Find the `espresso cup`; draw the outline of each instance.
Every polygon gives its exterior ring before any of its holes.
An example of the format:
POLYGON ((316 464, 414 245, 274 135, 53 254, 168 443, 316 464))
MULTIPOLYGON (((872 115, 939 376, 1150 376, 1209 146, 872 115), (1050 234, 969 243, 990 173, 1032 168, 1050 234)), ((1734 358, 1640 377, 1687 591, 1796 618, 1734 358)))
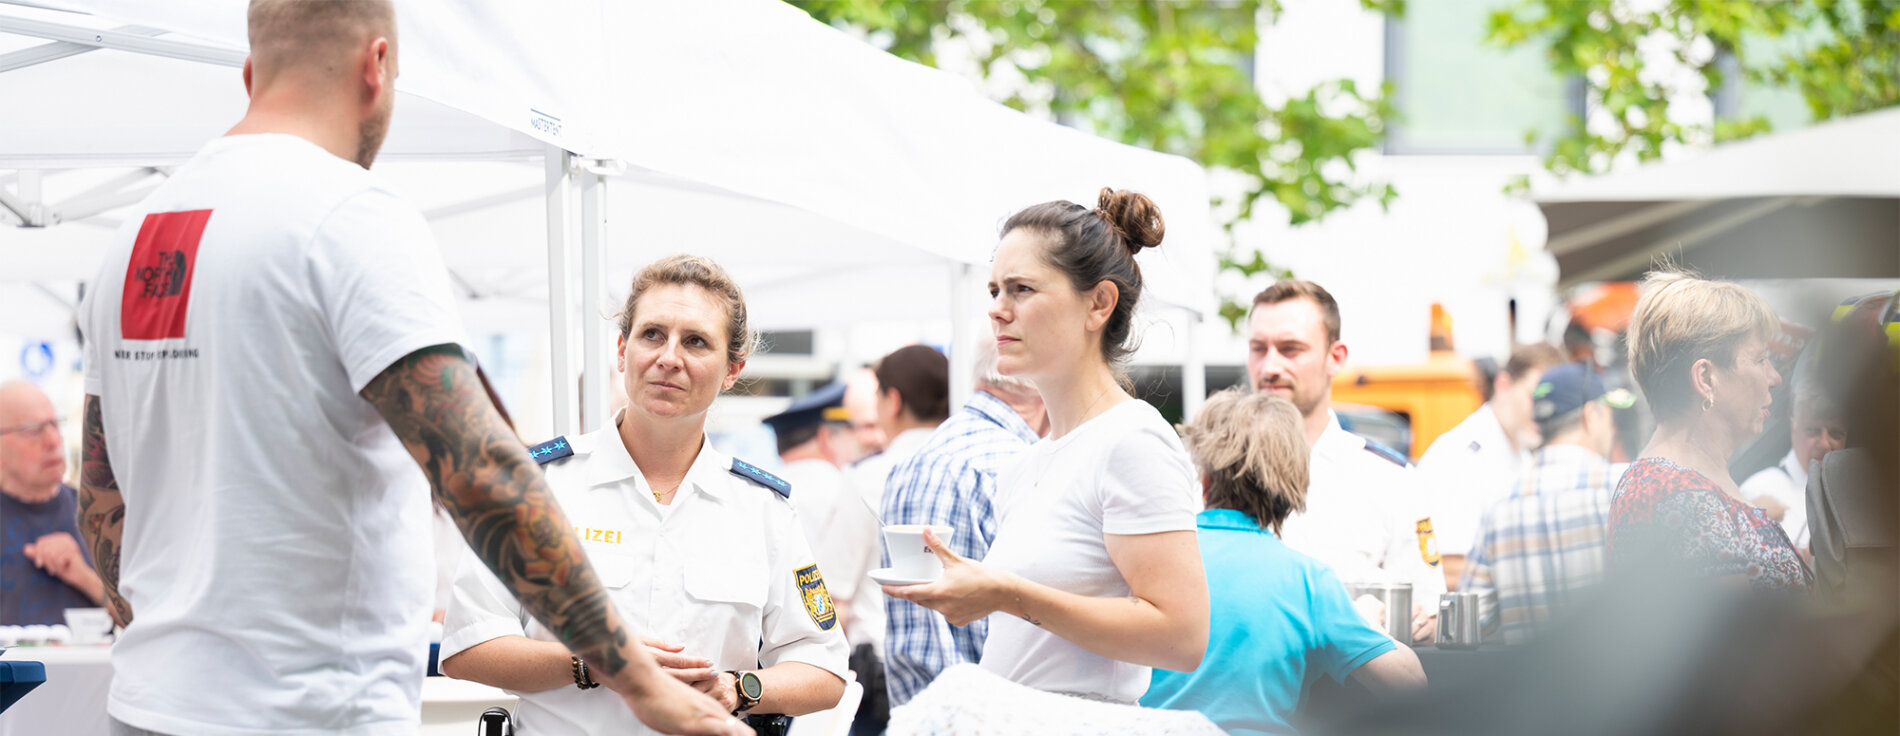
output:
POLYGON ((69 608, 64 611, 64 616, 71 633, 71 643, 78 645, 100 644, 108 641, 114 624, 105 608, 69 608))
POLYGON ((890 556, 890 570, 894 575, 916 579, 935 579, 941 576, 943 571, 941 563, 925 542, 924 533, 926 529, 934 531, 939 541, 947 545, 955 532, 953 527, 942 525, 893 525, 884 527, 883 532, 890 556))

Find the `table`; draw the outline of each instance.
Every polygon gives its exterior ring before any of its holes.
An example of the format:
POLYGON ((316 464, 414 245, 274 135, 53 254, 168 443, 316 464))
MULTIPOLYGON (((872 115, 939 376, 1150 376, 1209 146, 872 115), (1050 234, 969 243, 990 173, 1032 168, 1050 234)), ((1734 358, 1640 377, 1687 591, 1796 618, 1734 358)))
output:
MULTIPOLYGON (((1518 648, 1500 645, 1490 645, 1474 650, 1439 649, 1427 643, 1413 648, 1428 679, 1428 688, 1433 691, 1455 688, 1513 662, 1518 648)), ((1332 723, 1351 716, 1367 707, 1382 702, 1354 680, 1341 684, 1322 674, 1311 686, 1305 703, 1298 713, 1293 724, 1303 732, 1314 729, 1315 725, 1332 723)))
MULTIPOLYGON (((11 649, 0 655, 6 661, 38 661, 45 665, 45 683, 0 714, 0 736, 44 736, 49 733, 70 736, 106 736, 110 733, 106 705, 112 674, 109 645, 92 646, 22 647, 11 649)), ((422 683, 421 736, 463 736, 471 732, 481 712, 494 705, 514 709, 517 698, 497 689, 475 683, 430 676, 422 683)))
POLYGON ((108 645, 90 646, 41 646, 12 648, 3 654, 6 661, 38 661, 44 664, 46 682, 0 715, 0 736, 40 736, 45 734, 102 735, 109 733, 105 706, 110 680, 110 649, 108 645))

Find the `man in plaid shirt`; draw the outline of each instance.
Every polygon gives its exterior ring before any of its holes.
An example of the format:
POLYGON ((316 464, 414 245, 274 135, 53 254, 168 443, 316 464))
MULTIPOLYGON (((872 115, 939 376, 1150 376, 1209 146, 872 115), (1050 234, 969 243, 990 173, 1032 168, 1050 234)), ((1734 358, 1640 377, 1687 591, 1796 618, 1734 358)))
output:
POLYGON ((1486 595, 1482 612, 1487 639, 1500 633, 1506 644, 1525 643, 1546 622, 1602 578, 1605 537, 1612 493, 1621 472, 1606 459, 1614 441, 1613 408, 1628 408, 1634 401, 1626 390, 1607 391, 1595 366, 1573 363, 1550 368, 1533 390, 1533 412, 1544 440, 1510 495, 1485 511, 1459 589, 1495 592, 1495 601, 1486 595))
MULTIPOLYGON (((914 455, 891 471, 886 484, 881 515, 885 525, 916 524, 950 525, 956 529, 949 545, 959 556, 976 561, 985 557, 995 534, 993 506, 996 473, 1001 466, 1048 431, 1048 420, 1039 394, 1030 384, 996 373, 994 344, 986 340, 979 348, 975 371, 975 392, 959 410, 946 420, 914 455)), ((886 597, 887 624, 884 655, 890 707, 905 704, 948 666, 979 661, 987 631, 987 619, 952 628, 942 615, 905 600, 886 597)), ((888 550, 884 551, 883 566, 890 566, 888 550)))

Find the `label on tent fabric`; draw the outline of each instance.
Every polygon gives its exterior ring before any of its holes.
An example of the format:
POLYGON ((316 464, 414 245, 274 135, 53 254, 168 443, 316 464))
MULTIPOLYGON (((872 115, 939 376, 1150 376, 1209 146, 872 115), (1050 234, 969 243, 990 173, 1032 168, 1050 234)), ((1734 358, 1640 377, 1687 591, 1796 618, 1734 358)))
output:
POLYGON ((122 295, 121 329, 124 340, 152 340, 184 338, 193 268, 201 239, 212 210, 152 213, 143 222, 129 262, 122 295))

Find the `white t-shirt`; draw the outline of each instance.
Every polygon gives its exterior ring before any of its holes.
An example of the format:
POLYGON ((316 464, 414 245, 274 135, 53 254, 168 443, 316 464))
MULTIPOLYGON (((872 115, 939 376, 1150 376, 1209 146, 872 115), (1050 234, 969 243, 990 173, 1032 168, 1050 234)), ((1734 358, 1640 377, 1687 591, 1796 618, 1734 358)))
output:
MULTIPOLYGON (((1193 466, 1176 433, 1154 408, 1141 400, 1129 400, 1109 409, 1060 438, 1039 440, 999 472, 996 505, 999 527, 984 564, 1066 592, 1093 597, 1129 596, 1132 590, 1107 553, 1104 535, 1137 535, 1194 530, 1202 502, 1193 466)), ((1012 615, 992 614, 981 666, 1010 680, 1043 690, 1085 695, 1126 703, 1135 703, 1148 688, 1151 668, 1103 657, 1012 615)))
POLYGON ((424 219, 367 171, 293 135, 247 135, 215 139, 151 195, 120 229, 82 308, 87 393, 101 397, 105 436, 126 508, 120 587, 135 617, 116 647, 108 713, 131 726, 160 732, 222 735, 414 733, 419 721, 419 692, 426 663, 432 569, 429 487, 414 461, 360 389, 397 360, 423 347, 465 342, 438 251, 424 219))

